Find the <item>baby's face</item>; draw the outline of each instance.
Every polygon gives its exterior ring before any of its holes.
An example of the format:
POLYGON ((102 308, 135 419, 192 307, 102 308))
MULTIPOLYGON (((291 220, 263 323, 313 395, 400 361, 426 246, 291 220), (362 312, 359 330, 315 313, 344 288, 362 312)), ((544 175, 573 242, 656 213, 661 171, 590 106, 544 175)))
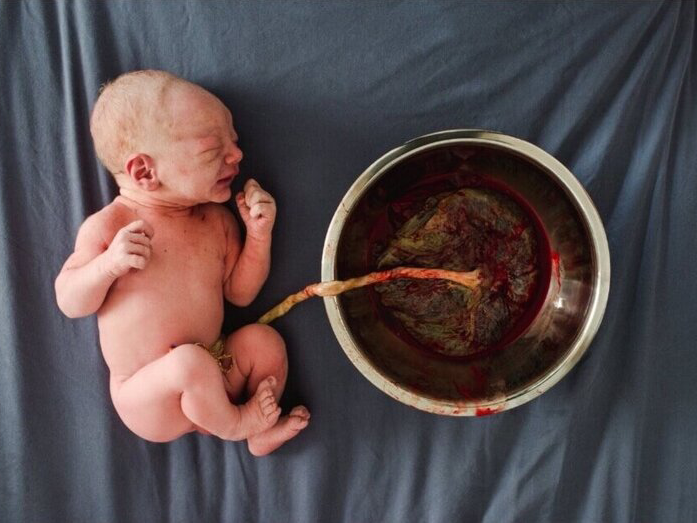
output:
POLYGON ((156 137, 157 146, 154 158, 158 176, 169 198, 188 205, 210 202, 223 203, 231 197, 230 183, 239 172, 239 163, 244 155, 237 145, 238 138, 233 126, 231 113, 215 96, 201 89, 176 87, 169 97, 167 107, 170 114, 160 136, 156 137))

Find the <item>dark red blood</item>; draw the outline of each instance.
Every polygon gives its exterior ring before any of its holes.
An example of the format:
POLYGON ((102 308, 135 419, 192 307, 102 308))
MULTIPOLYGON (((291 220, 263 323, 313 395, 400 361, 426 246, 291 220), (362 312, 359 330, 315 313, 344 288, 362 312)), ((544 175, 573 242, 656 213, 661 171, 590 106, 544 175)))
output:
POLYGON ((499 412, 503 409, 500 407, 481 407, 476 409, 475 414, 478 417, 486 416, 494 414, 499 412))
POLYGON ((557 282, 558 286, 561 286, 560 260, 560 254, 556 251, 551 251, 551 257, 550 255, 551 262, 552 272, 557 282))

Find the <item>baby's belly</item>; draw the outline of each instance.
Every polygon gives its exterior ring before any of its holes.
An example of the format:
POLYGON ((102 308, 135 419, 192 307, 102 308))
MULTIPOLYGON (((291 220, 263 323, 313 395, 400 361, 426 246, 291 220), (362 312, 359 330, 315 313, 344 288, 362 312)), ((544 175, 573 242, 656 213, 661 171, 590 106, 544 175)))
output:
POLYGON ((182 288, 180 284, 165 286, 150 286, 136 290, 129 288, 113 288, 97 315, 102 353, 113 377, 128 377, 144 366, 167 353, 172 347, 187 343, 203 343, 207 345, 214 343, 221 334, 224 310, 222 289, 220 285, 210 285, 197 288, 182 288))

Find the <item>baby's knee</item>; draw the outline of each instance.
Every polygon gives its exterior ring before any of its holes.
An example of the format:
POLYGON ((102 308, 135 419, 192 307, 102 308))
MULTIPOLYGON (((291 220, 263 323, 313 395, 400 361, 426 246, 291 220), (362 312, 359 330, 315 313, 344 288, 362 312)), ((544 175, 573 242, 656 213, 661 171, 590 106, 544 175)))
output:
POLYGON ((215 361, 205 349, 199 346, 192 344, 185 344, 172 349, 169 355, 171 364, 171 376, 179 386, 184 386, 208 380, 213 373, 220 373, 219 369, 215 361))
POLYGON ((241 345, 264 346, 285 349, 285 344, 283 339, 277 331, 268 325, 258 324, 250 324, 238 330, 231 335, 231 342, 241 345))
POLYGON ((268 325, 258 324, 251 324, 241 328, 230 335, 226 343, 230 344, 236 357, 244 357, 248 355, 258 355, 263 354, 267 357, 274 357, 280 360, 285 360, 286 356, 285 343, 283 339, 277 331, 268 325))

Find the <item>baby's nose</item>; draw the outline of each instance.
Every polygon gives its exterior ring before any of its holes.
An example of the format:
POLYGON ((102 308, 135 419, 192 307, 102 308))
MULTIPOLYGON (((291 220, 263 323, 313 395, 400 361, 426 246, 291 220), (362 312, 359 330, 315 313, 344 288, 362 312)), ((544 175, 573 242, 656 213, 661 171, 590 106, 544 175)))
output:
POLYGON ((243 154, 240 148, 235 145, 234 144, 232 148, 225 158, 225 163, 228 164, 238 163, 243 159, 243 154))

